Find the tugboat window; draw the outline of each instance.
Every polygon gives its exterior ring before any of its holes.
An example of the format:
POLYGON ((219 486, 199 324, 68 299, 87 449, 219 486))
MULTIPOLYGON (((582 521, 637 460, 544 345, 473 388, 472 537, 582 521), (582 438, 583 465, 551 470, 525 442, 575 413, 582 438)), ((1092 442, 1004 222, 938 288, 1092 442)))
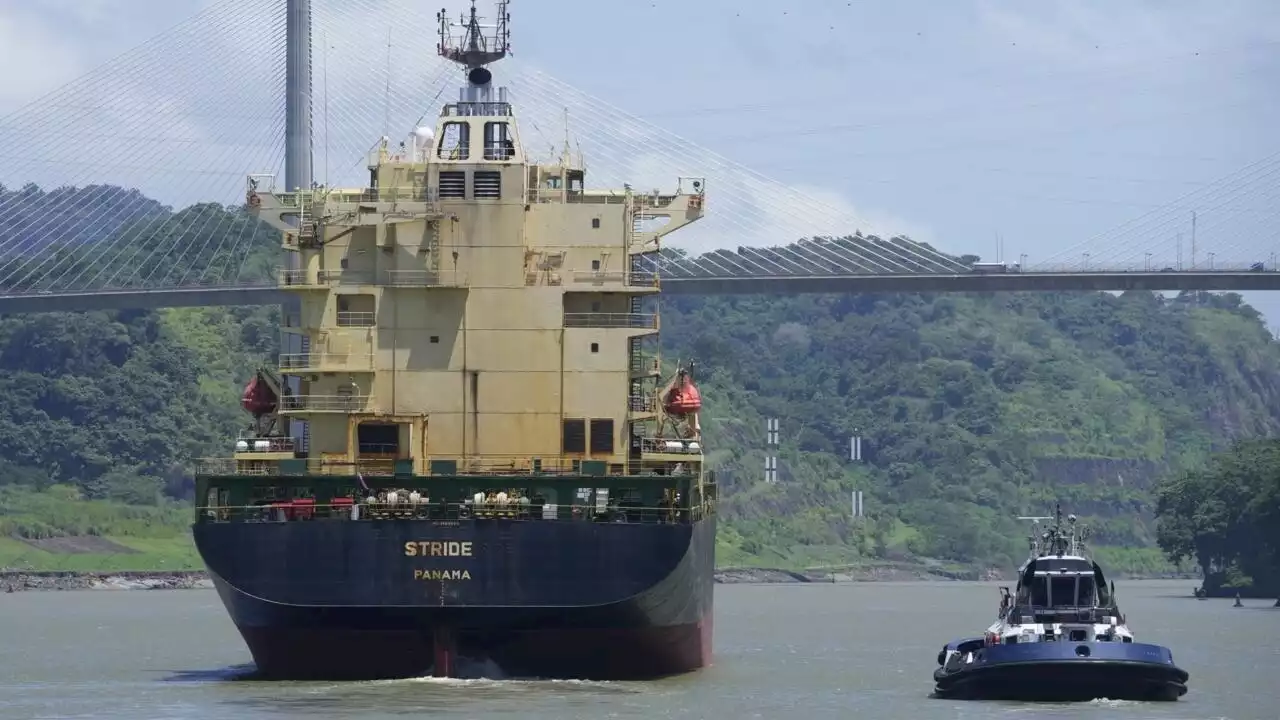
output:
POLYGON ((1057 607, 1074 605, 1076 596, 1076 578, 1073 576, 1058 576, 1051 578, 1051 595, 1050 599, 1051 605, 1057 607))
POLYGON ((1031 584, 1031 605, 1037 607, 1048 607, 1050 603, 1049 600, 1047 584, 1048 578, 1042 576, 1034 578, 1031 584))
POLYGON ((1087 576, 1082 576, 1078 578, 1077 598, 1076 605, 1080 607, 1096 607, 1095 596, 1095 589, 1094 578, 1087 576))

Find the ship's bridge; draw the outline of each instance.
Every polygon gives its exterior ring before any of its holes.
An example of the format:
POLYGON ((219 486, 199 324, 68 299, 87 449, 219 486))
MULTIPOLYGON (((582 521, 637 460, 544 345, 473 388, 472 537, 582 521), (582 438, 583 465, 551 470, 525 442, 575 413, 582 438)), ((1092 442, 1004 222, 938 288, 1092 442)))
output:
POLYGON ((492 83, 492 74, 487 68, 479 67, 468 71, 467 85, 459 89, 459 102, 444 105, 437 123, 435 145, 431 162, 443 164, 492 164, 521 165, 525 163, 525 155, 518 137, 517 125, 506 88, 495 88, 492 83))

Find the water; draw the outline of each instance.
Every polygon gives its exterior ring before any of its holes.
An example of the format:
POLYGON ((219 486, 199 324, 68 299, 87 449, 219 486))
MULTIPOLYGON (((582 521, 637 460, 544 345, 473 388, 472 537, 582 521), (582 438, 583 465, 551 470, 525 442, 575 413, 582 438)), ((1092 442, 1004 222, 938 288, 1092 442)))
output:
POLYGON ((715 666, 693 675, 651 683, 543 682, 427 679, 354 683, 273 683, 236 680, 250 660, 213 591, 110 591, 0 594, 0 719, 93 718, 196 720, 387 718, 420 717, 565 719, 578 718, 806 718, 900 718, 904 720, 1007 717, 1016 720, 1055 718, 1258 720, 1280 717, 1275 687, 1280 658, 1280 611, 1259 600, 1233 610, 1230 600, 1197 601, 1189 597, 1193 581, 1118 582, 1119 600, 1140 640, 1170 645, 1179 664, 1191 673, 1190 692, 1175 704, 1104 702, 1069 705, 958 702, 929 699, 936 654, 947 638, 981 633, 999 606, 995 583, 892 583, 717 586, 715 666))

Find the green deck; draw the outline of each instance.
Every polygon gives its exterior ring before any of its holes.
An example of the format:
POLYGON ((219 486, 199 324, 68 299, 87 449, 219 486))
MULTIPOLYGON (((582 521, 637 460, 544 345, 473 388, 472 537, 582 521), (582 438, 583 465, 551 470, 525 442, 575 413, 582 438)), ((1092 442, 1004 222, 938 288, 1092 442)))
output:
POLYGON ((418 492, 430 500, 413 510, 402 503, 396 510, 382 508, 365 519, 423 518, 444 520, 486 516, 470 505, 476 493, 504 492, 531 498, 531 506, 487 507, 492 515, 539 519, 541 503, 555 504, 566 519, 586 514, 625 522, 630 517, 693 521, 714 513, 716 489, 714 473, 709 471, 700 480, 697 475, 608 475, 594 472, 598 467, 584 463, 582 469, 593 472, 567 473, 380 475, 289 474, 284 461, 278 474, 209 474, 196 476, 196 523, 256 519, 269 505, 302 499, 313 501, 318 515, 349 513, 349 505, 334 507, 342 501, 360 504, 367 498, 388 491, 418 492), (596 513, 595 492, 602 489, 608 491, 608 512, 596 513), (669 501, 674 494, 679 502, 669 501))

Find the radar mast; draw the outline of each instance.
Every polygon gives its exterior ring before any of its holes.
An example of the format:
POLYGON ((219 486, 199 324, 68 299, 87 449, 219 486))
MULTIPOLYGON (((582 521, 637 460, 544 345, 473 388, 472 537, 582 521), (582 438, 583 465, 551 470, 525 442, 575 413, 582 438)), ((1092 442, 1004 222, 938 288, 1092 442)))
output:
POLYGON ((505 57, 510 51, 508 22, 510 18, 508 10, 509 0, 498 0, 496 20, 493 24, 482 24, 476 8, 476 0, 471 0, 470 14, 464 13, 456 25, 448 18, 446 10, 442 9, 438 14, 440 40, 437 52, 443 57, 463 66, 469 75, 475 70, 505 57), (485 35, 486 30, 492 31, 490 35, 485 35))

